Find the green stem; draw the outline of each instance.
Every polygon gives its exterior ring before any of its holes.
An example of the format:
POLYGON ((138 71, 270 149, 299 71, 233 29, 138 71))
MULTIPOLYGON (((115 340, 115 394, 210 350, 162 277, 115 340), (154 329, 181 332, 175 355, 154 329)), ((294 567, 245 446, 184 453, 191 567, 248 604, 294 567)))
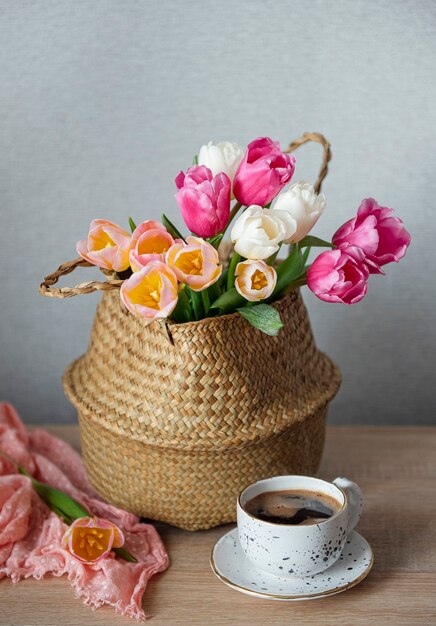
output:
POLYGON ((305 264, 308 258, 311 251, 311 247, 309 245, 305 250, 303 254, 302 255, 302 259, 304 264, 305 264))
POLYGON ((197 321, 204 317, 203 312, 203 303, 201 293, 192 290, 186 286, 185 289, 189 296, 192 309, 194 316, 194 320, 197 321))
POLYGON ((210 308, 210 300, 209 295, 207 289, 204 290, 200 292, 201 294, 204 311, 205 317, 208 313, 210 308))
POLYGON ((298 288, 307 284, 306 275, 306 271, 305 273, 290 283, 282 290, 281 295, 286 295, 298 288))
POLYGON ((178 301, 176 306, 171 315, 172 320, 178 323, 182 323, 190 321, 193 319, 193 313, 189 299, 185 287, 180 287, 178 295, 178 301))
POLYGON ((229 219, 226 226, 223 231, 222 234, 224 236, 230 224, 238 212, 242 205, 240 202, 236 202, 234 206, 232 208, 230 212, 229 219))
POLYGON ((128 552, 125 548, 121 547, 119 548, 113 548, 113 550, 117 555, 121 557, 125 560, 129 562, 136 563, 138 562, 136 558, 128 552))
POLYGON ((242 257, 237 252, 233 252, 233 254, 230 261, 227 278, 227 290, 230 290, 234 285, 234 275, 237 264, 239 263, 242 257))
POLYGON ((268 265, 273 266, 280 251, 280 248, 282 244, 280 244, 279 247, 279 249, 269 257, 265 261, 268 265))

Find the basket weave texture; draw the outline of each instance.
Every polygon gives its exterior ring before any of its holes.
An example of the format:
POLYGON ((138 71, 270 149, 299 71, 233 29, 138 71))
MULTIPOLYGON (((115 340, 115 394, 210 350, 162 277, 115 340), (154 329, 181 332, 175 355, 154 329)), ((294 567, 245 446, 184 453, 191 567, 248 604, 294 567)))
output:
POLYGON ((249 483, 275 474, 316 472, 322 454, 327 406, 340 384, 340 371, 315 345, 307 313, 299 292, 294 292, 273 304, 281 313, 284 327, 277 337, 270 337, 256 330, 239 313, 182 324, 167 322, 147 323, 130 315, 121 305, 118 292, 109 291, 104 294, 98 307, 87 353, 69 366, 64 374, 64 388, 67 396, 78 410, 84 460, 91 481, 98 492, 108 500, 137 514, 191 530, 203 529, 235 520, 235 502, 238 492, 249 483))

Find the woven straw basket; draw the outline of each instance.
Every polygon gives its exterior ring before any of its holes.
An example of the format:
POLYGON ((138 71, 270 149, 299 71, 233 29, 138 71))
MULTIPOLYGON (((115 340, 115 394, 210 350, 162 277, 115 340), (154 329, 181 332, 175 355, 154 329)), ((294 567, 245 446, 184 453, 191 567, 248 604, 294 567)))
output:
MULTIPOLYGON (((82 259, 64 265, 41 284, 41 292, 52 297, 64 297, 100 290, 105 292, 98 307, 87 353, 67 367, 64 376, 64 387, 67 397, 78 410, 83 457, 90 480, 98 492, 108 501, 144 517, 164 521, 188 530, 203 529, 235 520, 235 497, 246 484, 268 476, 287 473, 313 474, 318 469, 323 447, 327 406, 340 384, 339 370, 315 345, 306 309, 297 290, 274 303, 281 315, 284 326, 277 337, 270 337, 257 330, 238 313, 181 324, 164 321, 150 323, 132 316, 121 305, 118 290, 121 280, 83 283, 73 288, 53 288, 59 277, 87 264, 82 259)), ((330 155, 328 145, 323 137, 312 133, 305 135, 290 147, 312 140, 323 143, 325 151, 324 170, 317 183, 318 190, 330 155)))

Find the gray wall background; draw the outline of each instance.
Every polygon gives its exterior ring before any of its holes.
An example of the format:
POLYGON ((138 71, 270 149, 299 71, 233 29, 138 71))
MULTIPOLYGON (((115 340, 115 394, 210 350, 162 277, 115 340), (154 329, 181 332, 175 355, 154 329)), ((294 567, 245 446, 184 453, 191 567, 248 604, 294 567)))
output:
MULTIPOLYGON (((324 188, 329 207, 314 233, 326 237, 354 213, 361 199, 371 194, 383 204, 394 207, 412 233, 412 245, 402 264, 387 267, 387 277, 373 277, 366 300, 353 307, 325 304, 304 291, 319 346, 330 354, 343 370, 343 386, 329 413, 331 423, 435 423, 435 263, 434 246, 436 126, 436 4, 431 0, 413 1, 379 0, 349 1, 223 0, 142 2, 138 0, 0 1, 1 184, 1 331, 0 398, 13 402, 27 422, 71 422, 76 418, 61 389, 60 376, 66 365, 85 350, 98 295, 60 301, 41 298, 36 290, 42 277, 75 256, 75 241, 84 236, 94 215, 126 224, 129 213, 137 220, 159 217, 163 209, 181 226, 174 198, 174 176, 189 164, 202 142, 229 139, 245 144, 258 135, 268 135, 286 144, 306 130, 322 131, 332 142, 334 159, 324 188)), ((309 146, 299 151, 296 178, 314 179, 320 164, 319 147, 309 146)), ((73 281, 89 276, 84 269, 73 281)))

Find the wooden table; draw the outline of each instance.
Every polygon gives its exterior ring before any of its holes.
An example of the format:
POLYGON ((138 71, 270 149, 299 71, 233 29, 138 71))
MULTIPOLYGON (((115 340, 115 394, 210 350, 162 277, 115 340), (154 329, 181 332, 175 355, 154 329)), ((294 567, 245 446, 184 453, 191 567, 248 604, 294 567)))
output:
MULTIPOLYGON (((153 616, 151 626, 170 625, 297 625, 308 624, 357 626, 361 624, 396 625, 436 624, 436 427, 329 427, 320 476, 329 480, 343 474, 359 483, 365 494, 365 511, 358 529, 372 545, 375 555, 374 567, 368 578, 354 588, 341 594, 314 601, 285 603, 249 597, 228 588, 215 577, 209 566, 209 556, 212 545, 231 525, 194 533, 183 531, 161 524, 157 525, 170 556, 171 566, 166 572, 153 577, 145 594, 144 609, 153 616)), ((49 578, 43 581, 26 580, 14 585, 8 580, 0 581, 0 624, 13 626, 52 626, 125 625, 134 623, 106 607, 94 612, 75 599, 68 580, 49 578)), ((50 427, 50 431, 79 446, 77 427, 50 427)))

